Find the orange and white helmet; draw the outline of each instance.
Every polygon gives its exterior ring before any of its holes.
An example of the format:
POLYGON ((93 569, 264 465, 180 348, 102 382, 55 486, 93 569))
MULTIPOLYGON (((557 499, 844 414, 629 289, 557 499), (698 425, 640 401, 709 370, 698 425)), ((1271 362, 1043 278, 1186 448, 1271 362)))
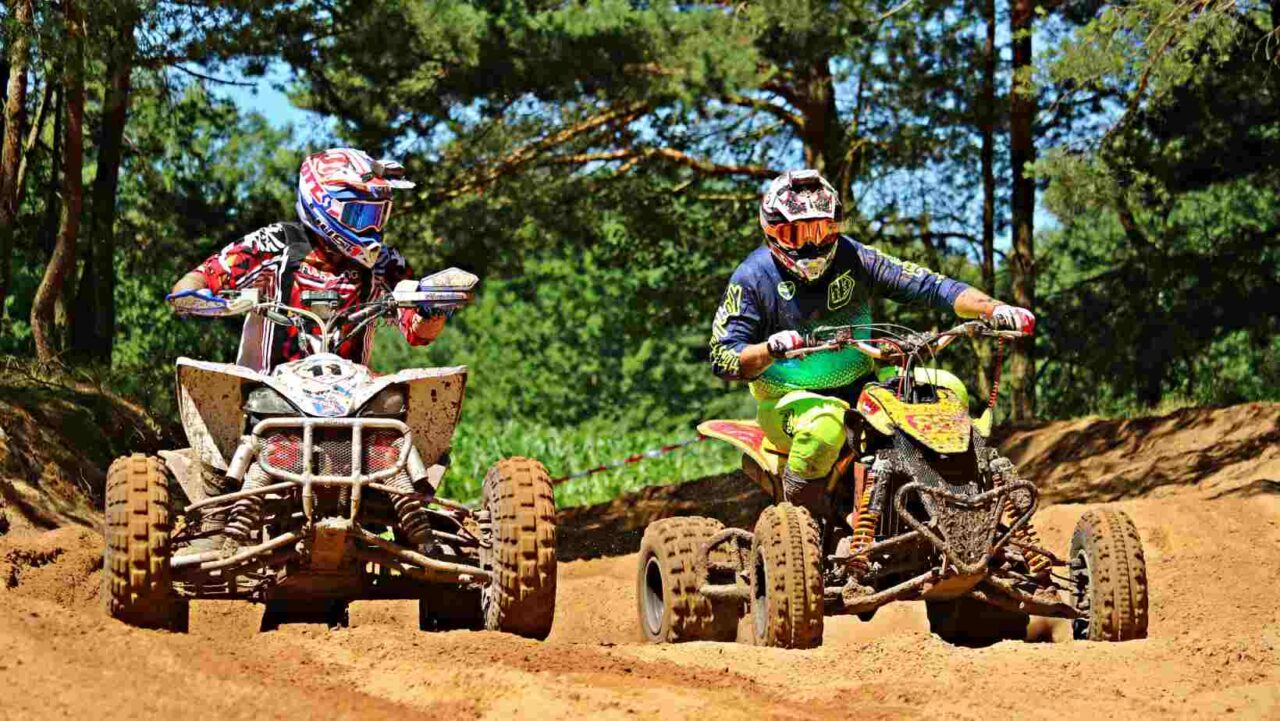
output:
POLYGON ((759 217, 771 253, 787 270, 804 281, 811 282, 821 278, 829 267, 836 250, 839 227, 843 214, 839 196, 832 185, 814 169, 787 171, 773 180, 762 198, 759 217))

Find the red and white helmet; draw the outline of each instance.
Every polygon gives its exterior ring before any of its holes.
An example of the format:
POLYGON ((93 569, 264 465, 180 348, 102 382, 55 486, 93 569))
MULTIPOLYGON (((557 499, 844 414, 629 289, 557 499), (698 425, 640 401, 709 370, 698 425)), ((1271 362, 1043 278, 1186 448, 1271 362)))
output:
POLYGON ((334 249, 370 268, 374 267, 383 252, 382 231, 391 211, 391 198, 393 190, 414 188, 414 183, 404 180, 404 167, 392 160, 374 160, 362 151, 350 148, 334 148, 312 154, 303 161, 300 169, 296 208, 301 222, 330 243, 334 249))
POLYGON ((809 283, 824 276, 836 251, 839 225, 843 215, 839 196, 831 184, 814 169, 787 171, 773 180, 762 198, 759 215, 761 225, 766 235, 766 241, 774 257, 793 274, 809 283))

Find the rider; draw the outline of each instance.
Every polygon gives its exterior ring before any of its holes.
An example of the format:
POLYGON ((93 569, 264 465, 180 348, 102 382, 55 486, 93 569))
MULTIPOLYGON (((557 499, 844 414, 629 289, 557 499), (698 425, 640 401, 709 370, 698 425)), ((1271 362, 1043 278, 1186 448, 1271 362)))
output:
POLYGON ((1033 333, 1035 318, 1031 311, 999 302, 978 290, 913 263, 893 258, 838 232, 843 210, 837 192, 815 169, 789 171, 773 180, 762 198, 759 214, 766 244, 753 252, 735 269, 713 323, 710 358, 714 374, 726 380, 746 380, 758 405, 758 420, 772 444, 789 452, 782 479, 785 500, 807 508, 816 518, 827 515, 826 482, 844 442, 844 414, 873 373, 873 361, 853 347, 786 360, 786 352, 806 347, 805 333, 821 325, 870 324, 872 297, 929 305, 964 318, 986 318, 998 328, 1033 333))
MULTIPOLYGON (((220 316, 238 313, 237 302, 216 294, 229 290, 258 289, 260 302, 281 301, 290 306, 325 310, 322 315, 340 312, 387 293, 413 274, 400 252, 383 244, 383 228, 391 211, 393 191, 413 188, 399 162, 372 159, 367 153, 351 148, 334 148, 309 155, 301 164, 296 205, 299 222, 283 222, 266 226, 221 249, 179 280, 167 299, 174 311, 184 315, 220 316)), ((281 328, 256 313, 246 316, 236 363, 264 373, 277 365, 306 356, 299 327, 281 328)), ((443 329, 447 313, 431 308, 402 309, 397 326, 410 345, 424 345, 435 339, 443 329)), ((209 516, 201 526, 205 536, 183 549, 181 553, 198 553, 219 548, 225 518, 209 516)), ((372 333, 365 329, 341 343, 337 351, 340 356, 367 365, 372 343, 372 333)), ((226 477, 212 468, 200 468, 205 493, 210 496, 225 493, 226 477)), ((349 324, 341 328, 344 336, 352 329, 349 324)))
MULTIPOLYGON (((227 290, 258 289, 261 302, 282 301, 291 306, 304 307, 320 302, 336 313, 386 293, 413 274, 400 252, 383 244, 383 227, 391 212, 393 191, 415 187, 405 179, 403 166, 392 160, 374 160, 367 153, 351 148, 336 148, 314 153, 302 161, 297 190, 297 222, 282 222, 266 226, 224 247, 178 281, 167 301, 180 314, 217 316, 228 313, 234 304, 215 294, 227 290)), ((255 313, 245 318, 237 363, 261 372, 305 355, 299 328, 282 329, 255 313)), ((410 345, 424 345, 435 339, 443 329, 446 315, 434 309, 401 310, 398 327, 410 345)), ((367 365, 373 334, 365 330, 343 342, 337 351, 341 356, 367 365)))

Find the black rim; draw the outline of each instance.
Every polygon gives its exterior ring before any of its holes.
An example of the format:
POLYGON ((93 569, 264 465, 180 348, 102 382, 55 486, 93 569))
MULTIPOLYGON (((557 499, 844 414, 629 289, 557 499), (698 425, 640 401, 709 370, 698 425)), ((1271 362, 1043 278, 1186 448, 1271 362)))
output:
POLYGON ((756 639, 764 639, 767 633, 768 615, 767 579, 763 554, 758 554, 755 559, 752 611, 755 635, 756 639))
POLYGON ((1073 600, 1075 608, 1081 615, 1072 621, 1073 635, 1076 639, 1087 639, 1089 634, 1091 618, 1091 598, 1092 576, 1087 555, 1083 549, 1071 559, 1070 572, 1073 585, 1073 600))
POLYGON ((661 634, 663 618, 665 607, 665 597, 661 566, 656 556, 650 556, 646 563, 644 572, 645 584, 644 592, 642 596, 643 610, 643 620, 646 626, 646 630, 651 637, 656 637, 661 634))

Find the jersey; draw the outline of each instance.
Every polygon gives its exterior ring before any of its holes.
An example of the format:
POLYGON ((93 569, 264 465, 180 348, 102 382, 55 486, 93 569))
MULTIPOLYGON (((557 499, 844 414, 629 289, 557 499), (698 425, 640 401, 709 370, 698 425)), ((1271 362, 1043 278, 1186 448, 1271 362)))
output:
MULTIPOLYGON (((821 391, 838 397, 873 371, 873 360, 854 348, 774 361, 758 378, 742 378, 738 354, 748 345, 762 343, 773 333, 791 329, 805 334, 820 326, 870 324, 872 300, 876 296, 895 301, 924 304, 950 312, 957 297, 970 287, 914 263, 902 261, 841 235, 831 266, 821 280, 804 284, 782 270, 764 245, 749 255, 734 271, 712 326, 710 359, 714 374, 727 380, 750 380, 752 394, 759 399, 775 398, 793 390, 821 391)), ((869 329, 857 334, 862 338, 872 337, 869 329)))
MULTIPOLYGON (((299 223, 277 223, 260 229, 228 245, 202 263, 197 269, 212 292, 233 289, 257 288, 263 301, 277 301, 287 292, 286 305, 307 308, 305 297, 314 292, 336 292, 338 299, 337 310, 345 310, 386 293, 399 281, 413 276, 403 256, 393 248, 384 248, 378 264, 371 270, 340 254, 325 251, 316 238, 299 223)), ((299 328, 283 328, 259 315, 246 315, 236 364, 264 372, 281 363, 299 359, 306 355, 299 328)), ((337 350, 340 356, 367 365, 374 335, 366 329, 343 342, 337 350)), ((416 333, 416 325, 423 321, 414 309, 404 309, 399 316, 399 328, 411 346, 428 343, 416 333)))

